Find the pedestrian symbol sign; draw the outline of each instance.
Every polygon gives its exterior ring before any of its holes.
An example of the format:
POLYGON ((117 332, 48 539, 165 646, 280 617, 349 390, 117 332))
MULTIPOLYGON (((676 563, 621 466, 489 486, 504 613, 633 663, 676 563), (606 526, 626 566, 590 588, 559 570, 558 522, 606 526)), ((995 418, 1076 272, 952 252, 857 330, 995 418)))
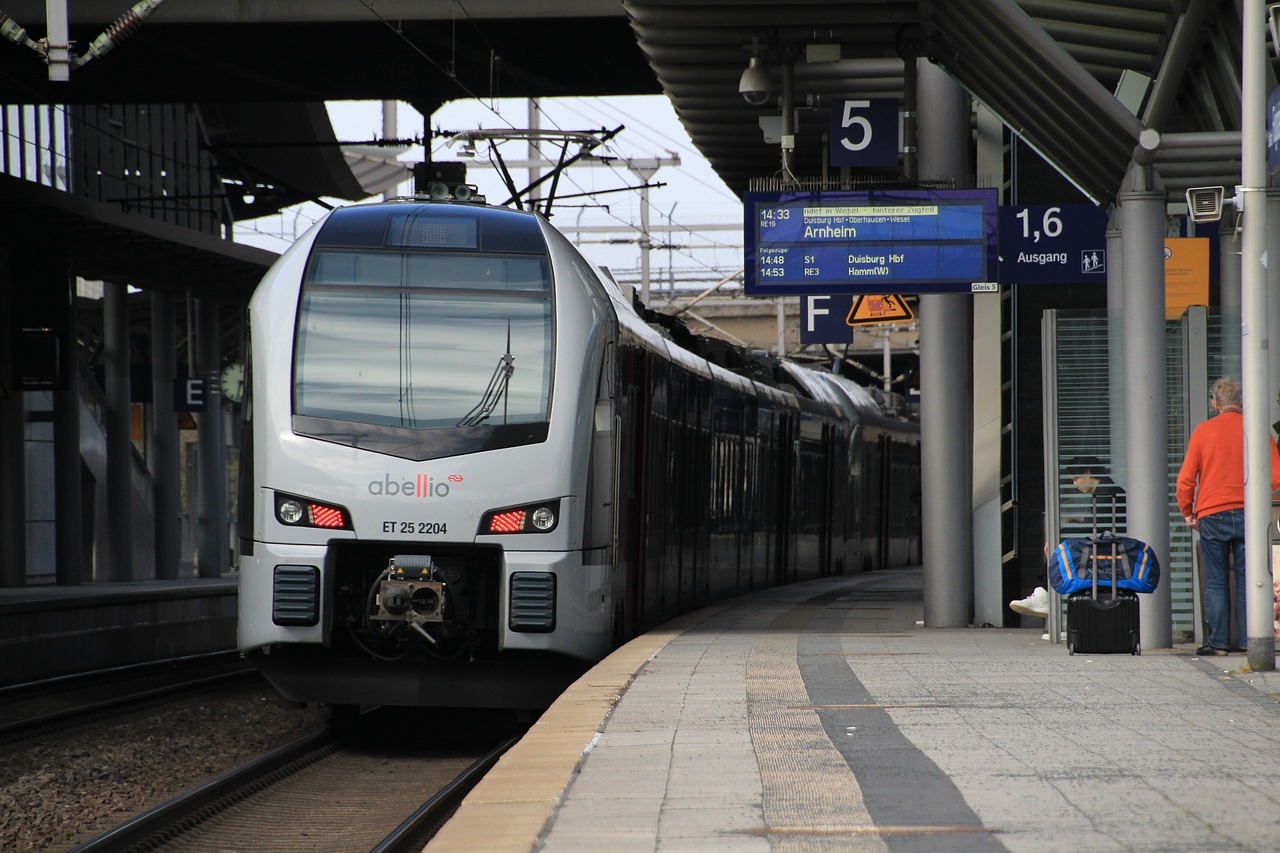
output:
POLYGON ((915 317, 901 295, 859 295, 853 303, 845 321, 848 326, 898 322, 909 322, 915 317))

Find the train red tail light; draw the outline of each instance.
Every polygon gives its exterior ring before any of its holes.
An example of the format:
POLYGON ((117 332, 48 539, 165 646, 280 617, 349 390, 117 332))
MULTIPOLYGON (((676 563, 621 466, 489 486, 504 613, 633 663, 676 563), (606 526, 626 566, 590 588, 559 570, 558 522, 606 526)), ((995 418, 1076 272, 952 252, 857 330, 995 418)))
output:
POLYGON ((489 519, 489 523, 486 532, 495 533, 517 533, 523 529, 526 514, 526 510, 514 510, 512 511, 500 512, 492 514, 489 519))
POLYGON ((346 523, 343 512, 340 508, 332 507, 316 503, 310 503, 308 509, 312 524, 317 527, 340 529, 346 527, 346 523))
POLYGON ((539 533, 548 533, 555 529, 559 520, 559 500, 489 511, 482 518, 478 531, 479 535, 539 533))
POLYGON ((287 494, 278 492, 275 496, 276 517, 283 524, 293 527, 309 527, 329 529, 352 529, 350 514, 345 508, 287 494))

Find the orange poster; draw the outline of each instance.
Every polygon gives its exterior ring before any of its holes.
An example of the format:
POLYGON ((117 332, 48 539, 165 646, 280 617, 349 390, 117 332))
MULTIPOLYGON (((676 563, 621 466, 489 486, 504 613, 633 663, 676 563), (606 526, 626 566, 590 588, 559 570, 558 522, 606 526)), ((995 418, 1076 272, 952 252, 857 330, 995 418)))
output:
POLYGON ((1191 305, 1208 305, 1209 255, 1209 238, 1164 238, 1164 249, 1166 319, 1178 318, 1191 305))

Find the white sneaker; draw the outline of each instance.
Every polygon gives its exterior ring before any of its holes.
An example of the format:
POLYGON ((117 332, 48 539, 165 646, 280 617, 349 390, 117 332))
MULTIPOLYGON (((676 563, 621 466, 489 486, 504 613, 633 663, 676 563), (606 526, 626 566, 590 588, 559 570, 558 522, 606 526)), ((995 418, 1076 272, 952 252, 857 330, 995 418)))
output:
POLYGON ((1048 617, 1050 600, 1048 591, 1042 587, 1037 587, 1029 596, 1023 599, 1010 602, 1011 609, 1023 615, 1042 617, 1048 617))

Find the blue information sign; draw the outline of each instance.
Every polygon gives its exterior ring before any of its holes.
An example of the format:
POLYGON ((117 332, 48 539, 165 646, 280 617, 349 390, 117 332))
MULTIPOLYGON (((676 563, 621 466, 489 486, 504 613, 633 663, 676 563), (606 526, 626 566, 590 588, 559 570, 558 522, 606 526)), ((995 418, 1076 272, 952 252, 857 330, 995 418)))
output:
POLYGON ((1107 270, 1106 244, 1107 212, 1101 208, 1087 204, 1053 206, 1001 206, 999 213, 999 250, 1000 258, 998 280, 1000 284, 1062 284, 1086 282, 1105 282, 1107 270))
POLYGON ((829 162, 833 167, 894 167, 898 164, 899 144, 898 102, 894 99, 879 98, 875 99, 836 99, 831 103, 830 142, 829 162))
POLYGON ((994 287, 974 285, 987 282, 995 264, 996 207, 994 189, 927 190, 755 193, 746 195, 744 291, 749 295, 968 292, 994 287))

